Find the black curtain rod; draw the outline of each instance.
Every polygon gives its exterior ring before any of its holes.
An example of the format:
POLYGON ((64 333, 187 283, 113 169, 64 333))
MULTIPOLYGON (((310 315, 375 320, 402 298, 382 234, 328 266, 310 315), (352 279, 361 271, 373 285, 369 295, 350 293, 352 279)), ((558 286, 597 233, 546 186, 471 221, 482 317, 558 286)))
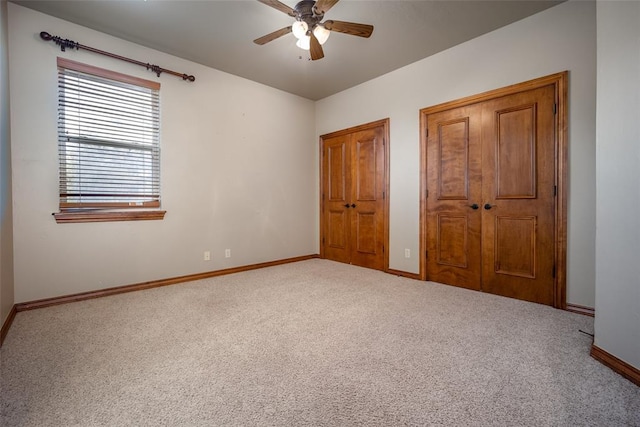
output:
POLYGON ((44 31, 39 34, 41 38, 46 41, 52 41, 59 45, 62 51, 66 51, 66 48, 79 49, 84 49, 96 53, 127 62, 145 67, 146 69, 155 72, 159 78, 162 72, 174 75, 191 82, 195 81, 195 77, 193 75, 189 75, 162 68, 158 66, 125 57, 80 44, 80 43, 67 39, 63 39, 57 36, 53 36, 44 31))

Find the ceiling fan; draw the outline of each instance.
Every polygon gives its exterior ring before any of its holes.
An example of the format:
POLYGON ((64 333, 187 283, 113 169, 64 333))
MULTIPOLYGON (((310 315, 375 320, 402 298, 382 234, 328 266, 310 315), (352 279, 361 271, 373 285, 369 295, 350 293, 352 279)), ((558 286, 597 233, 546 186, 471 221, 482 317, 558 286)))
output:
POLYGON ((371 36, 374 28, 372 25, 331 20, 321 22, 326 12, 340 0, 301 0, 292 8, 277 0, 257 0, 260 2, 287 14, 296 20, 292 25, 273 32, 254 40, 256 44, 263 45, 289 33, 293 33, 298 39, 297 46, 310 52, 311 60, 317 60, 324 57, 322 45, 328 38, 331 31, 367 38, 371 36))

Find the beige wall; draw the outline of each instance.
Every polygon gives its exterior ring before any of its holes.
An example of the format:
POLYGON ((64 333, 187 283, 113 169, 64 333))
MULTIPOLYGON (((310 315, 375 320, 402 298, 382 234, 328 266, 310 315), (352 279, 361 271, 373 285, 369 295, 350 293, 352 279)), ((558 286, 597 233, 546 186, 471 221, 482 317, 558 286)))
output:
POLYGON ((320 101, 316 104, 316 131, 318 135, 387 117, 391 119, 390 154, 390 268, 417 273, 419 269, 419 109, 433 105, 562 71, 569 70, 569 162, 568 299, 570 303, 593 307, 595 290, 594 272, 595 256, 595 78, 596 59, 595 2, 571 1, 545 11, 320 101), (403 256, 406 247, 414 255, 408 259, 403 256))
POLYGON ((637 124, 640 113, 640 2, 597 1, 597 23, 598 27, 597 44, 598 63, 597 74, 597 173, 596 294, 595 345, 624 361, 640 369, 640 216, 640 131, 637 124))
POLYGON ((314 127, 314 102, 272 88, 124 41, 9 3, 9 34, 14 215, 15 301, 20 302, 316 253, 317 204, 316 193, 314 127), (118 222, 87 224, 56 224, 50 213, 57 210, 56 61, 59 56, 161 82, 161 159, 162 207, 168 211, 163 221, 118 222), (87 45, 156 64, 165 68, 196 75, 196 82, 189 83, 169 74, 158 78, 143 68, 81 50, 62 52, 52 43, 41 41, 37 35, 43 30, 87 45), (212 261, 203 261, 203 251, 211 251, 212 261), (231 249, 232 258, 224 258, 225 248, 231 249))
POLYGON ((0 326, 4 323, 14 303, 13 260, 12 215, 11 170, 11 152, 9 118, 9 89, 7 29, 7 2, 3 0, 0 4, 0 139, 0 326))

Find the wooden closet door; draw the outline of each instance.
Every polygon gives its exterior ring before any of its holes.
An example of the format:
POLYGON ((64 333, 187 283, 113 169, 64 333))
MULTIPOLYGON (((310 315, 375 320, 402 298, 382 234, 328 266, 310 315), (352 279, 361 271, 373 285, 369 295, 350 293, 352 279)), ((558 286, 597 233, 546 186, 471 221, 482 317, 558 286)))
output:
POLYGON ((351 150, 350 135, 342 135, 322 140, 322 192, 323 196, 322 221, 322 241, 324 257, 341 262, 349 263, 351 259, 351 220, 349 214, 351 195, 351 150))
POLYGON ((482 210, 482 289, 487 292, 550 305, 554 304, 555 214, 555 89, 552 84, 541 88, 499 98, 483 103, 482 152, 483 205, 482 210))
POLYGON ((477 290, 481 290, 481 205, 482 201, 481 172, 481 106, 471 105, 428 115, 427 170, 427 234, 427 264, 429 280, 477 290))
POLYGON ((349 214, 351 219, 351 263, 360 266, 382 270, 384 266, 384 198, 385 166, 384 133, 382 126, 356 132, 351 135, 351 201, 349 214))
POLYGON ((426 135, 427 177, 426 217, 427 279, 434 281, 549 305, 554 305, 556 241, 556 101, 555 84, 545 86, 432 113, 426 116, 427 131, 426 135))
POLYGON ((387 188, 387 149, 385 139, 388 132, 388 120, 385 120, 321 136, 321 195, 322 199, 321 218, 321 256, 328 259, 385 271, 386 266, 387 212, 386 192, 387 188))

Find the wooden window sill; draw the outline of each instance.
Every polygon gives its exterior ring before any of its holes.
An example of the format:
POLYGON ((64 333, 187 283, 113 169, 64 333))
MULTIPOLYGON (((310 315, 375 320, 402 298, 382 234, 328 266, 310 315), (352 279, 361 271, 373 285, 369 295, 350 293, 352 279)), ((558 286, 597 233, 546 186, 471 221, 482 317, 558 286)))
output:
POLYGON ((52 213, 57 223, 70 223, 93 222, 135 221, 144 220, 162 220, 167 212, 163 210, 155 210, 151 211, 103 211, 81 212, 64 212, 52 213))

